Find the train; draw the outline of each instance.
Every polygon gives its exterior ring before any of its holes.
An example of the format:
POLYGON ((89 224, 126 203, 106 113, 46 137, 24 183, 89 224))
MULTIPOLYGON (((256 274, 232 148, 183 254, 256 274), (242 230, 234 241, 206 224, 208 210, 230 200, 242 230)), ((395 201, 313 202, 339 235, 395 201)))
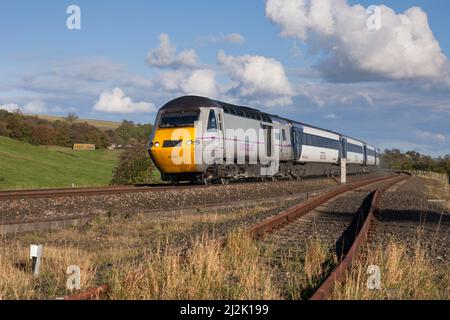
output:
POLYGON ((361 140, 339 133, 267 113, 254 108, 236 105, 204 97, 191 95, 179 97, 163 105, 158 112, 148 146, 149 155, 160 172, 163 180, 173 183, 187 182, 208 184, 217 181, 225 184, 233 180, 256 178, 261 179, 277 179, 281 178, 298 179, 314 176, 340 176, 341 165, 345 164, 347 174, 360 174, 375 170, 379 165, 379 150, 361 140))

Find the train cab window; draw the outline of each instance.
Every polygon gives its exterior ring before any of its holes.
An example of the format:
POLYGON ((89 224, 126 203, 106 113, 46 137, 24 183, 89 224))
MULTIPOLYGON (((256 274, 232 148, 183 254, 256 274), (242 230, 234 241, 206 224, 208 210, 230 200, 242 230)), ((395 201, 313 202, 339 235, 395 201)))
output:
POLYGON ((208 125, 207 130, 217 130, 217 122, 214 110, 210 110, 208 121, 208 125))
POLYGON ((178 127, 189 126, 194 126, 195 121, 199 120, 198 119, 198 112, 194 111, 192 112, 185 112, 181 113, 171 112, 162 114, 161 119, 159 123, 159 127, 162 128, 178 127))

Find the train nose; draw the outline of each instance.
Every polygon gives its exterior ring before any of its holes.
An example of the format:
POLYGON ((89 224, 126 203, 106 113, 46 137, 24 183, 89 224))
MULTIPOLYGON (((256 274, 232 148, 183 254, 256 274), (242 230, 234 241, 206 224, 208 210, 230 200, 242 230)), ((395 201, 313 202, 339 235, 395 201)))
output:
POLYGON ((190 128, 172 128, 158 129, 156 132, 149 151, 156 165, 162 173, 177 173, 196 172, 195 155, 195 144, 192 142, 195 141, 194 127, 190 128))

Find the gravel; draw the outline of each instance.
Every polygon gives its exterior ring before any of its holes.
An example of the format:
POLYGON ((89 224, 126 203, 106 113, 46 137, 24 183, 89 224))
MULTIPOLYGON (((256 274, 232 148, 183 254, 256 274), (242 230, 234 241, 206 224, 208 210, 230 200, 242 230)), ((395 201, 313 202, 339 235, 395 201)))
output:
MULTIPOLYGON (((95 214, 99 215, 112 214, 131 214, 149 210, 180 208, 188 206, 218 203, 230 203, 245 200, 257 200, 290 195, 320 190, 337 185, 337 182, 331 179, 311 179, 300 181, 281 181, 265 183, 237 183, 224 186, 216 185, 206 188, 198 188, 194 186, 190 189, 184 189, 155 192, 89 196, 78 196, 49 199, 29 199, 0 201, 0 216, 2 221, 15 220, 27 221, 31 219, 95 214)), ((385 175, 381 172, 368 174, 363 176, 353 176, 348 180, 353 181, 385 175)))
POLYGON ((266 244, 275 248, 276 256, 279 258, 285 256, 304 256, 308 244, 313 240, 317 240, 327 247, 330 252, 339 255, 346 252, 347 245, 351 244, 357 231, 356 225, 351 223, 361 223, 354 218, 361 216, 363 202, 371 192, 384 184, 380 183, 370 186, 361 188, 344 194, 327 202, 319 207, 281 229, 266 237, 266 244))
POLYGON ((404 184, 385 193, 380 203, 380 212, 376 215, 377 221, 376 228, 376 232, 371 239, 373 245, 381 245, 385 247, 392 241, 405 245, 412 254, 419 242, 427 252, 429 257, 437 263, 441 263, 449 266, 450 252, 450 211, 441 204, 427 201, 432 197, 427 196, 426 187, 427 181, 421 178, 413 177, 404 184))

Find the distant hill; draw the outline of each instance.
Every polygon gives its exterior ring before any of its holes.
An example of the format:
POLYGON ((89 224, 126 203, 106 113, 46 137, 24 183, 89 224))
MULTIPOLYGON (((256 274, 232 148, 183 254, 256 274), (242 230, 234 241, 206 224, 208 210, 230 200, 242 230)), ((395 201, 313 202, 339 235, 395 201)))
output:
MULTIPOLYGON (((83 119, 78 119, 73 122, 78 123, 83 123, 87 122, 88 124, 96 127, 101 130, 105 130, 105 131, 110 129, 114 130, 118 128, 119 127, 121 123, 120 122, 106 121, 101 120, 83 119)), ((65 120, 63 116, 59 116, 39 115, 32 115, 30 116, 35 116, 41 119, 42 119, 50 121, 65 120)))

